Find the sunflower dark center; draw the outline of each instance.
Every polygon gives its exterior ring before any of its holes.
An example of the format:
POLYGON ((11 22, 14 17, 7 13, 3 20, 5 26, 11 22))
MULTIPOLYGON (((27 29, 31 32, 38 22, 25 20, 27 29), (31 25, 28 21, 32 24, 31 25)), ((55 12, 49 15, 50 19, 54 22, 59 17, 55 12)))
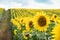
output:
POLYGON ((39 26, 43 27, 44 26, 46 25, 46 18, 44 16, 40 16, 40 19, 39 17, 38 22, 39 26))
POLYGON ((34 22, 30 21, 29 23, 29 27, 32 28, 33 25, 31 24, 34 22))
POLYGON ((23 22, 23 20, 20 21, 23 22))
POLYGON ((29 34, 24 35, 27 37, 29 37, 29 34))
POLYGON ((54 22, 54 20, 49 20, 52 22, 54 22))
POLYGON ((54 17, 56 18, 58 16, 55 15, 54 17))

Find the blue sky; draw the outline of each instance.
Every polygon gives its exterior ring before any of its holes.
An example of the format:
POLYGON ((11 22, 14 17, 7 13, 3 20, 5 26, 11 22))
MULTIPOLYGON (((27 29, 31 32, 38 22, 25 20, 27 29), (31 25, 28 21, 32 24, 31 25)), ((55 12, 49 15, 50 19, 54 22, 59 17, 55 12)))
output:
POLYGON ((0 0, 0 8, 6 8, 4 9, 15 8, 33 8, 40 9, 38 8, 43 9, 47 9, 54 8, 58 8, 56 9, 60 8, 60 4, 59 6, 60 2, 59 0, 0 0))

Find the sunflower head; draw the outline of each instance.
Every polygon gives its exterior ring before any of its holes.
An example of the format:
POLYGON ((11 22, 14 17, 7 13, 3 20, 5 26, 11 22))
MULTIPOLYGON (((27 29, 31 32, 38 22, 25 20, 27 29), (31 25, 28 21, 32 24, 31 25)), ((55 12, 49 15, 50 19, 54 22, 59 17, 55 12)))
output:
POLYGON ((18 27, 20 25, 18 21, 14 19, 11 19, 11 21, 14 25, 18 27))
POLYGON ((31 30, 29 29, 33 28, 33 22, 31 18, 27 17, 28 18, 24 19, 24 21, 26 25, 25 25, 27 30, 31 30))
POLYGON ((22 23, 24 19, 23 17, 16 17, 15 20, 16 20, 20 23, 22 23))
POLYGON ((59 24, 55 26, 52 31, 52 32, 50 33, 55 35, 51 35, 55 38, 52 40, 60 40, 60 34, 59 36, 60 32, 60 24, 59 24))
POLYGON ((24 38, 27 39, 33 35, 29 34, 26 34, 25 33, 24 38))
POLYGON ((49 18, 52 20, 56 23, 60 23, 60 17, 58 15, 54 14, 49 18))
POLYGON ((58 17, 56 16, 58 15, 54 14, 51 16, 56 19, 58 17))
POLYGON ((17 34, 17 30, 15 29, 14 31, 14 35, 16 35, 17 34))
POLYGON ((27 39, 33 35, 29 34, 27 30, 24 30, 22 33, 24 37, 24 39, 27 39))
POLYGON ((33 23, 34 21, 34 26, 37 30, 42 31, 46 31, 47 27, 50 22, 49 18, 46 14, 45 12, 39 12, 34 16, 33 23))

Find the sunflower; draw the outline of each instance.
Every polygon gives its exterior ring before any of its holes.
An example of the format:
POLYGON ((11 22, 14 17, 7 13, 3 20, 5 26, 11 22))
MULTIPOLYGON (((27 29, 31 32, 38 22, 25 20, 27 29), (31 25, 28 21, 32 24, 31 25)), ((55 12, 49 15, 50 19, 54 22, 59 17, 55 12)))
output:
POLYGON ((17 30, 15 29, 14 31, 14 35, 16 35, 17 34, 17 30))
POLYGON ((15 26, 19 26, 20 25, 15 19, 11 19, 11 21, 15 26))
POLYGON ((22 33, 22 34, 24 37, 24 39, 27 39, 33 35, 29 34, 27 30, 24 30, 22 33))
POLYGON ((49 23, 50 23, 49 18, 46 14, 46 13, 42 11, 42 12, 39 13, 39 12, 34 16, 33 20, 34 28, 38 30, 39 31, 46 31, 49 23))
POLYGON ((29 29, 33 28, 33 22, 31 17, 26 17, 24 20, 26 28, 26 30, 31 30, 29 29))
POLYGON ((15 20, 16 20, 20 23, 22 23, 24 18, 20 17, 16 17, 15 20))
POLYGON ((14 23, 12 24, 16 26, 18 30, 21 30, 21 27, 18 21, 14 19, 11 19, 11 22, 14 23))
POLYGON ((49 18, 56 23, 60 23, 60 17, 58 15, 54 14, 49 18))
POLYGON ((60 25, 56 25, 53 29, 51 33, 54 34, 53 36, 55 38, 51 40, 60 40, 60 25))

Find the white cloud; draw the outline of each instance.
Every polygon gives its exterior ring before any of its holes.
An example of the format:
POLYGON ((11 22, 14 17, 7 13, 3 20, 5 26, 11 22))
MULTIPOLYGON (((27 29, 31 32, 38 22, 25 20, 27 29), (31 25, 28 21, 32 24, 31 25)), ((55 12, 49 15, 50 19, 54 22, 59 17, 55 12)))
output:
POLYGON ((5 8, 6 10, 10 8, 19 8, 23 5, 21 3, 11 2, 7 4, 0 4, 0 8, 5 8))
MULTIPOLYGON (((7 9, 12 8, 29 8, 42 9, 60 9, 60 4, 59 6, 60 2, 60 1, 54 0, 50 0, 51 2, 51 4, 46 4, 48 3, 44 4, 46 3, 39 3, 34 0, 27 0, 27 2, 26 0, 27 5, 22 3, 23 2, 19 3, 15 2, 4 3, 6 4, 2 3, 1 2, 0 7, 3 8, 7 9)), ((22 0, 22 1, 23 1, 23 0, 22 0)), ((24 2, 25 2, 25 1, 24 1, 24 2)))
POLYGON ((52 4, 48 4, 42 3, 38 3, 33 0, 31 0, 28 2, 28 6, 25 6, 25 8, 36 8, 40 9, 38 8, 43 9, 59 9, 60 7, 59 3, 57 2, 59 1, 55 2, 57 1, 53 1, 51 0, 52 4))
POLYGON ((10 5, 8 4, 10 7, 11 8, 21 7, 23 5, 21 3, 11 2, 10 5))

